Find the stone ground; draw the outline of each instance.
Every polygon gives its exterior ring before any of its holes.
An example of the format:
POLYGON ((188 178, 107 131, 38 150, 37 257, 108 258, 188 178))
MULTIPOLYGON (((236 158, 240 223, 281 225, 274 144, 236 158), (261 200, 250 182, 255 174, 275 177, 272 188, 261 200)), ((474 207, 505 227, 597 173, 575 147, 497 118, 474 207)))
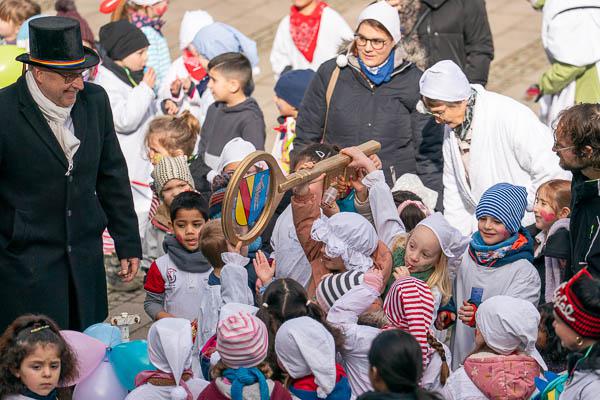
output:
MULTIPOLYGON (((502 93, 521 101, 525 90, 531 83, 536 82, 541 73, 548 66, 540 38, 541 15, 533 11, 527 0, 487 0, 488 14, 494 39, 495 57, 491 67, 488 89, 502 93)), ((191 9, 205 9, 217 20, 233 25, 256 41, 259 49, 261 74, 255 78, 256 86, 255 96, 263 110, 269 133, 276 121, 276 110, 273 100, 274 79, 270 68, 269 57, 270 47, 279 21, 289 10, 289 1, 281 0, 248 0, 241 2, 237 0, 171 0, 164 31, 171 48, 171 53, 174 57, 178 55, 178 38, 179 22, 184 12, 191 9)), ((142 323, 131 328, 132 339, 145 338, 150 322, 143 310, 144 290, 130 293, 109 292, 110 316, 123 312, 136 313, 142 317, 142 323)), ((108 21, 109 17, 98 12, 99 0, 75 0, 80 12, 86 18, 97 33, 99 27, 108 21)), ((360 11, 370 1, 364 0, 328 0, 329 4, 344 16, 352 27, 360 11)), ((269 144, 273 136, 269 134, 269 144)))

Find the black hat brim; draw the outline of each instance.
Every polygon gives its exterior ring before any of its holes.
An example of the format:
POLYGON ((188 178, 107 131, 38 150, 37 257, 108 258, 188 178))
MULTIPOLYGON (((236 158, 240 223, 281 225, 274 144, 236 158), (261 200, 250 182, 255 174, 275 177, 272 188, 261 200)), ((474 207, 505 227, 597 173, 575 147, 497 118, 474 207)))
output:
POLYGON ((30 53, 25 53, 20 55, 16 57, 17 61, 30 65, 37 66, 49 69, 64 70, 74 70, 87 69, 99 64, 100 60, 99 56, 95 51, 90 48, 83 46, 85 59, 84 63, 79 65, 71 66, 53 66, 37 62, 30 59, 30 53))

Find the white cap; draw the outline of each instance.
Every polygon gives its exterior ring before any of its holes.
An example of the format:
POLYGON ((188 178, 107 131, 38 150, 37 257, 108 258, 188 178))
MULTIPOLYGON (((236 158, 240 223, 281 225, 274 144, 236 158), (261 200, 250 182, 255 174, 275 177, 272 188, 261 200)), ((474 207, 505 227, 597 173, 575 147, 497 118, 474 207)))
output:
POLYGON ((421 95, 433 100, 447 101, 452 102, 465 100, 469 98, 471 94, 471 88, 467 78, 459 66, 450 60, 442 60, 435 64, 424 72, 419 83, 421 95))
POLYGON ((198 31, 214 22, 213 17, 205 11, 201 10, 196 10, 194 11, 186 11, 183 17, 180 25, 179 40, 180 50, 184 49, 190 45, 198 31))
POLYGON ((387 3, 387 1, 380 1, 370 5, 361 12, 358 18, 358 25, 360 25, 363 21, 368 19, 377 21, 383 25, 391 36, 396 44, 400 41, 401 37, 400 21, 398 13, 396 9, 387 3))

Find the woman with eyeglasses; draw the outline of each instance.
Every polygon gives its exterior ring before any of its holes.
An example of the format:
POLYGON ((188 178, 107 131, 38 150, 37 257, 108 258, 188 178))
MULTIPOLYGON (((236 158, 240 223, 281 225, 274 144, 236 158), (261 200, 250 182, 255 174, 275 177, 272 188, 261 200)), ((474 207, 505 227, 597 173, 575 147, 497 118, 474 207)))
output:
POLYGON ((371 139, 379 141, 382 146, 378 156, 382 159, 384 173, 389 184, 405 173, 418 174, 427 186, 441 193, 441 128, 435 125, 432 118, 419 114, 414 110, 419 99, 418 81, 422 73, 413 63, 407 61, 405 52, 398 44, 401 38, 400 25, 396 9, 383 1, 371 4, 362 11, 359 17, 354 39, 337 59, 330 60, 321 65, 307 90, 300 108, 296 128, 297 136, 294 142, 294 151, 300 151, 308 145, 322 141, 345 147, 358 145, 371 139))
MULTIPOLYGON (((552 179, 570 179, 570 175, 560 168, 558 157, 552 152, 553 140, 551 132, 528 107, 506 96, 488 91, 478 84, 470 84, 462 70, 452 61, 444 59, 425 71, 420 81, 421 100, 416 107, 420 113, 433 116, 437 123, 445 127, 443 153, 444 213, 449 222, 467 236, 477 229, 477 221, 474 216, 476 207, 483 193, 496 183, 504 182, 526 187, 528 194, 527 200, 530 210, 533 205, 537 188, 543 183, 552 179)), ((527 212, 523 221, 523 227, 535 222, 533 212, 527 212)))

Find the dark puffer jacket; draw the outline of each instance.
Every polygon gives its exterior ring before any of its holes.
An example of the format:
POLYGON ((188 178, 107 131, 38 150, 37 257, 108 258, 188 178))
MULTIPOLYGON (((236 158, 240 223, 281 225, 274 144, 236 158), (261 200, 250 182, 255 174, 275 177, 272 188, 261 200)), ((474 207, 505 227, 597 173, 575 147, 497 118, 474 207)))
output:
POLYGON ((417 29, 421 45, 425 48, 430 66, 441 60, 450 59, 462 68, 471 83, 486 85, 488 79, 489 67, 494 55, 493 43, 484 0, 421 0, 421 14, 422 20, 417 29))
MULTIPOLYGON (((390 81, 377 86, 370 83, 361 72, 355 56, 349 56, 349 64, 341 69, 330 104, 325 142, 335 144, 341 147, 355 146, 372 139, 379 141, 382 147, 378 154, 383 163, 383 169, 388 183, 392 183, 392 170, 397 178, 406 173, 417 173, 425 185, 441 193, 442 187, 442 158, 441 147, 443 135, 442 126, 435 124, 433 118, 418 113, 415 108, 420 98, 418 83, 422 73, 414 64, 402 61, 402 50, 397 50, 395 58, 397 63, 390 81)), ((332 74, 336 66, 336 60, 332 59, 321 65, 307 90, 300 108, 296 128, 297 137, 294 142, 294 152, 299 150, 312 143, 321 142, 326 112, 326 90, 332 74)))

